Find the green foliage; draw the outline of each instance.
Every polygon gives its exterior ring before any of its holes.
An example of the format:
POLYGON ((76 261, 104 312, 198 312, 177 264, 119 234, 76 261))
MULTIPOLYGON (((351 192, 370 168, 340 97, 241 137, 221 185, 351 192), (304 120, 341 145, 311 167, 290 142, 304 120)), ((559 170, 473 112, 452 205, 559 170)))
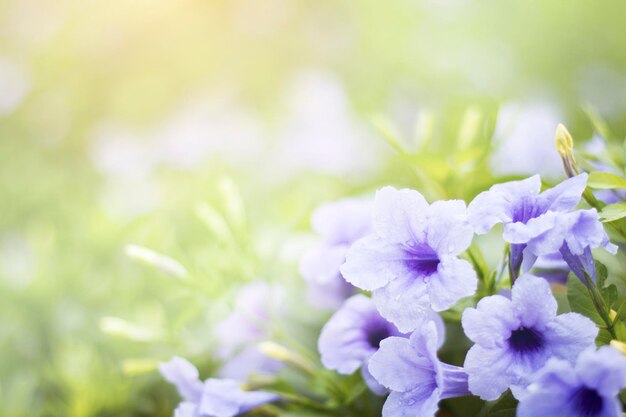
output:
POLYGON ((626 341, 626 327, 621 312, 615 312, 614 307, 621 310, 621 307, 616 307, 619 298, 617 288, 614 284, 607 284, 608 273, 606 267, 601 263, 596 260, 596 269, 597 279, 595 285, 590 281, 591 286, 583 284, 573 273, 570 273, 567 284, 567 295, 570 307, 572 311, 582 314, 591 319, 601 328, 596 342, 600 345, 609 344, 611 340, 615 339, 621 341, 626 341))
POLYGON ((626 179, 623 178, 617 175, 606 172, 592 172, 589 176, 588 183, 588 187, 595 189, 611 189, 626 188, 626 179))
MULTIPOLYGON (((118 0, 89 3, 89 14, 80 2, 49 0, 34 2, 10 0, 0 5, 2 32, 0 74, 4 74, 4 58, 24 67, 29 89, 17 107, 0 111, 0 317, 0 415, 19 417, 170 417, 179 397, 156 372, 156 364, 175 354, 191 358, 205 377, 216 372, 212 326, 231 312, 238 287, 260 278, 285 285, 301 298, 288 300, 294 314, 292 328, 275 328, 276 339, 313 366, 314 373, 288 368, 279 380, 262 383, 290 399, 284 407, 266 406, 252 415, 291 417, 345 416, 378 417, 383 399, 369 396, 358 374, 342 377, 320 368, 315 339, 327 315, 306 307, 296 261, 309 232, 310 211, 322 202, 350 195, 370 194, 383 183, 420 189, 429 199, 458 198, 467 201, 496 182, 514 178, 496 178, 489 167, 500 103, 526 99, 529 87, 545 86, 561 105, 580 152, 584 141, 597 132, 609 142, 603 155, 581 154, 580 164, 603 163, 616 174, 592 172, 590 187, 619 193, 624 186, 626 111, 609 91, 598 93, 583 82, 589 69, 605 64, 608 77, 625 72, 626 40, 622 35, 626 4, 617 3, 601 7, 587 2, 569 2, 565 11, 558 3, 458 2, 365 1, 280 1, 160 2, 118 0), (275 131, 290 108, 283 96, 297 75, 311 68, 335 75, 346 90, 351 120, 360 127, 358 138, 374 135, 390 152, 376 152, 380 167, 351 177, 311 171, 284 172, 262 163, 237 164, 215 156, 193 167, 157 163, 149 173, 135 171, 152 158, 151 147, 183 104, 208 90, 222 101, 236 100, 272 134, 262 140, 262 149, 278 149, 275 131), (131 164, 132 175, 124 176, 124 169, 104 174, 95 159, 97 134, 103 126, 123 126, 123 141, 139 148, 141 157, 131 164), (146 192, 157 203, 138 212, 121 210, 146 192), (520 36, 519 27, 533 28, 520 36)), ((610 326, 618 339, 625 340, 625 284, 622 250, 608 265, 611 277, 599 276, 600 313, 584 283, 570 277, 567 291, 570 307, 604 327, 598 343, 609 343, 610 326)), ((478 299, 510 285, 503 267, 503 248, 484 238, 466 253, 481 277, 478 299)), ((462 309, 477 302, 471 297, 444 314, 454 335, 441 351, 448 361, 459 364, 468 345, 458 323, 462 309)), ((626 241, 625 202, 607 205, 601 213, 615 241, 626 241)), ((483 404, 475 399, 445 401, 446 412, 456 416, 477 415, 483 404)), ((234 142, 230 132, 218 131, 219 144, 234 142)), ((502 399, 489 413, 508 412, 502 399)), ((14 83, 2 84, 1 105, 14 83)), ((236 128, 245 121, 225 119, 236 128)))
POLYGON ((516 417, 516 409, 518 402, 513 396, 511 392, 508 389, 498 400, 493 403, 489 409, 486 415, 488 417, 516 417))
POLYGON ((608 205, 603 208, 600 213, 601 219, 604 222, 611 222, 622 219, 622 218, 626 217, 626 203, 622 202, 608 205))
POLYGON ((593 320, 601 329, 597 338, 597 343, 600 345, 604 345, 609 343, 612 337, 606 328, 606 324, 597 310, 590 296, 590 293, 586 285, 581 282, 579 278, 572 273, 570 273, 567 284, 567 294, 570 307, 573 312, 579 313, 593 320))

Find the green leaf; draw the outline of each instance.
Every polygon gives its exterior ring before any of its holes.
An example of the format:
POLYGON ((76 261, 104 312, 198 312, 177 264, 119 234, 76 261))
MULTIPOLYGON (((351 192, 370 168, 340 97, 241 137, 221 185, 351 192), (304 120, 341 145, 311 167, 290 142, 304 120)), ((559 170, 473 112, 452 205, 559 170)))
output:
POLYGON ((611 335, 607 329, 605 328, 601 328, 596 339, 596 345, 599 347, 604 345, 608 345, 613 339, 611 335))
POLYGON ((196 209, 196 216, 202 221, 214 238, 215 238, 223 244, 230 245, 235 242, 235 238, 227 222, 221 214, 213 207, 205 203, 200 205, 196 209))
POLYGON ((612 284, 607 287, 601 290, 602 297, 605 299, 609 308, 612 308, 613 306, 616 302, 618 298, 618 293, 617 288, 615 284, 612 284))
POLYGON ((607 189, 626 188, 626 179, 623 178, 617 175, 606 172, 591 172, 589 175, 588 184, 587 182, 588 187, 595 189, 607 189))
POLYGON ((611 308, 618 298, 618 294, 617 287, 613 284, 607 285, 608 271, 605 265, 599 261, 596 260, 595 262, 596 278, 596 285, 602 297, 605 301, 607 306, 611 308))
POLYGON ((605 324, 596 309, 591 299, 588 289, 580 280, 577 276, 570 272, 567 283, 567 297, 571 311, 579 313, 593 320, 596 324, 601 325, 605 324))
MULTIPOLYGON (((596 342, 599 346, 608 344, 613 339, 606 328, 606 324, 603 320, 593 304, 589 291, 585 285, 572 273, 569 274, 567 285, 567 296, 571 311, 579 313, 589 318, 597 324, 600 329, 596 342)), ((598 275, 600 281, 604 282, 606 275, 602 264, 597 263, 598 275)))
POLYGON ((234 226, 236 230, 241 231, 245 229, 247 220, 246 217, 245 205, 238 187, 232 179, 228 177, 221 177, 217 184, 217 189, 221 197, 224 206, 225 214, 229 221, 234 226))
POLYGON ((602 137, 607 138, 611 138, 613 135, 608 126, 606 122, 594 107, 589 104, 587 105, 583 105, 583 110, 590 120, 593 126, 597 132, 599 132, 602 137))
POLYGON ((400 136, 389 119, 383 115, 377 114, 370 117, 370 121, 374 127, 384 140, 394 149, 401 154, 405 154, 407 153, 404 147, 398 138, 400 136))
POLYGON ((467 256, 469 260, 473 265, 480 279, 484 281, 489 275, 489 268, 479 247, 474 244, 469 247, 466 252, 467 256))
POLYGON ((623 321, 618 320, 613 323, 615 333, 618 340, 622 342, 626 342, 626 326, 623 321))
POLYGON ((594 266, 596 271, 596 285, 598 289, 602 290, 605 286, 607 277, 608 277, 608 271, 605 265, 599 261, 595 260, 594 262, 594 266))
POLYGON ((609 205, 608 205, 602 209, 600 213, 600 217, 603 222, 610 222, 618 220, 626 217, 626 202, 621 202, 609 205))
POLYGON ((518 402, 513 396, 511 392, 508 389, 491 407, 487 413, 487 417, 515 417, 518 402))

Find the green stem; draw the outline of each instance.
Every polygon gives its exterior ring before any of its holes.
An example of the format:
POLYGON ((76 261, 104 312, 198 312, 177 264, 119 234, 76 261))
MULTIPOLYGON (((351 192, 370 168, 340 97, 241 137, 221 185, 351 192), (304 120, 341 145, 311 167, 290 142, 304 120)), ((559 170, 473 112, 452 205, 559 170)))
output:
POLYGON ((594 306, 602 319, 606 325, 606 327, 610 334, 613 339, 618 339, 614 328, 613 321, 609 318, 608 308, 605 302, 592 279, 586 271, 583 271, 584 276, 586 284, 594 306))
POLYGON ((497 287, 501 279, 505 269, 507 268, 507 264, 509 264, 510 252, 510 244, 507 243, 504 248, 502 259, 495 278, 494 287, 497 287))

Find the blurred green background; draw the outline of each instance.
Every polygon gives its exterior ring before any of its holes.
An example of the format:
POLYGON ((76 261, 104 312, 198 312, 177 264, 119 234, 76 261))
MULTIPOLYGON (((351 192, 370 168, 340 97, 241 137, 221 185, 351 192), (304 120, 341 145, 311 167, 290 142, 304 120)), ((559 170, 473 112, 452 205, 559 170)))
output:
POLYGON ((422 0, 315 0, 110 0, 6 0, 0 3, 0 374, 0 416, 169 416, 178 398, 154 371, 155 364, 175 354, 196 358, 211 367, 211 325, 231 312, 236 287, 260 277, 298 288, 297 259, 310 240, 309 213, 320 202, 373 191, 383 183, 419 188, 431 198, 470 198, 498 177, 540 172, 555 179, 562 175, 552 141, 557 122, 565 122, 577 141, 584 142, 599 132, 609 139, 621 141, 626 135, 626 4, 622 2, 422 0), (177 260, 188 272, 143 266, 126 255, 128 245, 141 245, 177 260))

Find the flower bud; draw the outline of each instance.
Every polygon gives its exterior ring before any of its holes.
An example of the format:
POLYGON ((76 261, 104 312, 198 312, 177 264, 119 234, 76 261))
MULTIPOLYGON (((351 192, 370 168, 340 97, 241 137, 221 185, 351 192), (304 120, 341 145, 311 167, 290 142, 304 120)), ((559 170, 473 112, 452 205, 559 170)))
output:
POLYGON ((563 124, 559 124, 557 127, 555 137, 556 148, 563 162, 564 168, 568 176, 572 177, 580 174, 580 170, 575 159, 573 152, 573 140, 571 135, 563 124))
POLYGON ((617 340, 611 340, 610 345, 614 348, 619 351, 623 354, 626 355, 626 343, 621 342, 617 340))

